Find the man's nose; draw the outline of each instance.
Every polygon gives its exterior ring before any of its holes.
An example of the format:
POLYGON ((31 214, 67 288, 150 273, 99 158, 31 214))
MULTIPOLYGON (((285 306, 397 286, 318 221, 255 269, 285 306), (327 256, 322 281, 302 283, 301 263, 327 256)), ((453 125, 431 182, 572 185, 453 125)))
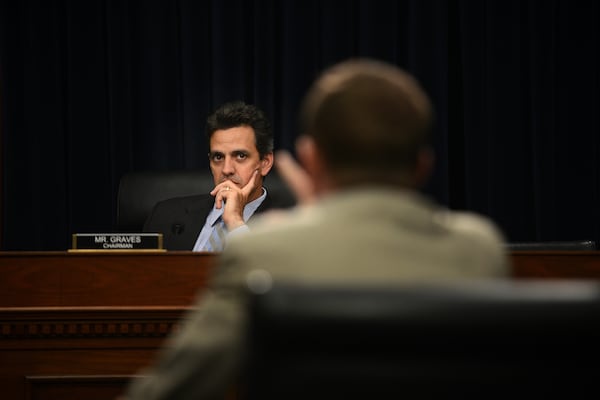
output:
POLYGON ((233 159, 230 157, 225 157, 225 159, 223 165, 223 171, 222 169, 223 174, 228 175, 230 175, 234 173, 235 171, 233 159))

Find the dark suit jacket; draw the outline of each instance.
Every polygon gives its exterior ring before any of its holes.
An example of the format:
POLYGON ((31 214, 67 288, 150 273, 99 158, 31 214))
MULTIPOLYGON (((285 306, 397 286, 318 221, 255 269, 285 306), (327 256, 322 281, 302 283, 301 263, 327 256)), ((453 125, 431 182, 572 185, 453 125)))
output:
MULTIPOLYGON (((192 250, 196 240, 205 223, 207 217, 214 205, 214 197, 209 194, 204 194, 168 199, 160 202, 155 205, 143 228, 144 232, 163 233, 163 245, 168 250, 192 250)), ((284 208, 290 206, 288 202, 276 200, 267 193, 266 198, 256 211, 255 215, 270 209, 277 208, 284 208)))

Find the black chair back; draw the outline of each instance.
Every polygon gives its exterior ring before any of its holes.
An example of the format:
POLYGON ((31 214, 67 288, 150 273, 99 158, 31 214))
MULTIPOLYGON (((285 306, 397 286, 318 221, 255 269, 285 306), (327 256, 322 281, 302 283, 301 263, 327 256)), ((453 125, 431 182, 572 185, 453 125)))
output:
POLYGON ((141 232, 144 222, 157 202, 171 198, 209 192, 214 187, 212 175, 208 171, 186 170, 178 170, 176 171, 152 171, 132 172, 124 175, 120 181, 117 202, 117 230, 124 232, 141 232))
POLYGON ((591 282, 498 282, 493 281, 458 284, 387 288, 346 288, 297 286, 276 286, 265 294, 252 294, 248 342, 249 354, 246 372, 245 399, 347 399, 512 398, 559 398, 576 398, 587 390, 598 393, 596 381, 600 375, 598 331, 600 316, 600 286, 591 282))
MULTIPOLYGON (((125 174, 120 181, 117 198, 117 207, 116 230, 120 232, 141 232, 145 222, 155 204, 163 200, 176 197, 208 193, 213 189, 214 185, 212 174, 207 170, 174 170, 172 171, 153 171, 133 172, 125 174)), ((263 184, 267 187, 270 196, 277 199, 279 205, 290 206, 296 203, 294 197, 276 171, 272 170, 266 178, 263 184)))

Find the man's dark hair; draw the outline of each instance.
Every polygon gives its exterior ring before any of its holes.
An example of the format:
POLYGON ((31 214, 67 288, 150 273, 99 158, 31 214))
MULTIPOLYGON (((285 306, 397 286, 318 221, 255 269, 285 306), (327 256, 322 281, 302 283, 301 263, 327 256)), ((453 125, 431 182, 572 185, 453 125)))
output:
POLYGON ((210 145, 210 139, 215 131, 228 129, 236 127, 245 126, 251 127, 254 130, 256 147, 262 159, 267 154, 273 152, 274 141, 270 122, 263 111, 256 106, 245 103, 241 101, 234 101, 222 105, 207 118, 206 134, 210 145))

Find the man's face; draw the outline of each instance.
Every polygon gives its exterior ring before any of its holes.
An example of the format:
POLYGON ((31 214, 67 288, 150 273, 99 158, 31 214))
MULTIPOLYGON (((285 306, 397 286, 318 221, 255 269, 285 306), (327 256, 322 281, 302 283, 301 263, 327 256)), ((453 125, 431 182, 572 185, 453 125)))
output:
MULTIPOLYGON (((216 185, 228 179, 237 186, 241 188, 247 184, 255 170, 259 171, 256 181, 256 188, 262 187, 262 179, 269 171, 272 165, 272 152, 261 160, 259 153, 256 147, 254 129, 248 126, 241 126, 222 130, 218 130, 214 132, 210 140, 210 147, 209 158, 211 171, 216 185)), ((257 190, 259 196, 261 192, 257 190)))

